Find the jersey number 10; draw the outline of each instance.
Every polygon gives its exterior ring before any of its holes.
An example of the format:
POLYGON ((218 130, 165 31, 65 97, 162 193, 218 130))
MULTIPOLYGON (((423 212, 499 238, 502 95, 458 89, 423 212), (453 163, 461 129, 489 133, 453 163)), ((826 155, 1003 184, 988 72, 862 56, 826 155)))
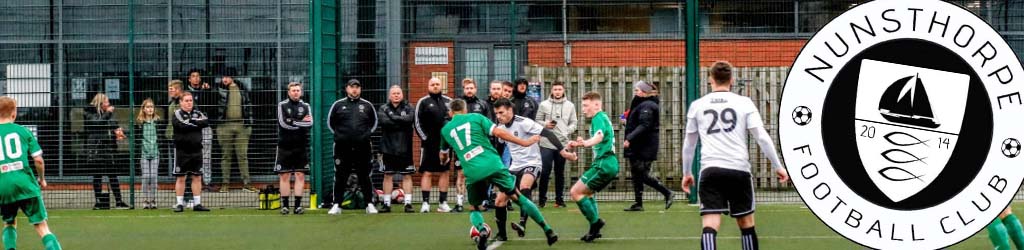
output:
POLYGON ((0 149, 3 153, 0 156, 0 161, 11 159, 16 159, 21 157, 23 153, 22 148, 20 136, 16 133, 10 133, 3 137, 2 149, 0 149))
POLYGON ((736 121, 737 115, 735 110, 731 108, 725 108, 720 114, 718 111, 711 109, 705 111, 702 113, 706 115, 710 114, 713 120, 712 121, 708 128, 707 133, 709 135, 721 132, 724 130, 724 132, 728 133, 734 130, 736 126, 736 121), (724 125, 723 128, 719 128, 717 124, 720 119, 724 125))

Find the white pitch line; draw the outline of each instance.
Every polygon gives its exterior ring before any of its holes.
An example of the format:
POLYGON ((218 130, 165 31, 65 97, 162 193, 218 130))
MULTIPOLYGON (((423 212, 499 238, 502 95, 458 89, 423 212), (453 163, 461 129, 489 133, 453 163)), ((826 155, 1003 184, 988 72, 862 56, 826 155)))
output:
MULTIPOLYGON (((596 241, 602 241, 606 240, 611 241, 626 241, 649 240, 700 240, 701 236, 679 236, 677 237, 605 237, 597 239, 596 241)), ((838 236, 760 236, 759 234, 758 239, 845 239, 838 236)), ((520 238, 510 241, 546 241, 546 238, 520 238)), ((740 239, 740 236, 717 236, 716 239, 740 239)))
MULTIPOLYGON (((269 212, 265 214, 217 214, 205 214, 199 215, 186 213, 182 214, 148 215, 145 214, 139 215, 52 215, 48 218, 170 218, 193 217, 266 217, 275 216, 282 217, 278 214, 269 212)), ((631 214, 642 215, 665 214, 698 214, 698 211, 658 211, 636 212, 612 211, 607 211, 600 214, 631 214)), ((356 214, 343 214, 343 216, 416 216, 420 213, 392 213, 388 214, 378 214, 374 215, 356 214)), ((808 210, 796 209, 779 209, 775 210, 757 210, 758 213, 779 213, 802 212, 809 212, 808 210)), ((545 211, 541 214, 580 214, 579 210, 573 209, 568 210, 563 210, 545 211)), ((333 217, 326 214, 310 213, 296 216, 318 217, 322 216, 333 217)), ((453 213, 446 214, 455 215, 465 215, 469 213, 453 213)), ((436 214, 445 214, 443 213, 433 213, 436 214)))
POLYGON ((505 243, 502 241, 494 241, 496 242, 492 242, 487 248, 487 250, 495 250, 499 247, 505 243))

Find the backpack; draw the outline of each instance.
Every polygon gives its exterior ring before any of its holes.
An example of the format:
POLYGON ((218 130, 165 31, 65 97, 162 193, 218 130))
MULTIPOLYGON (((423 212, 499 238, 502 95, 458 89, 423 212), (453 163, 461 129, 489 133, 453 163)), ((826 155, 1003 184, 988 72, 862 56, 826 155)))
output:
POLYGON ((259 191, 259 210, 275 210, 281 208, 281 203, 280 194, 279 190, 272 185, 268 185, 259 191))

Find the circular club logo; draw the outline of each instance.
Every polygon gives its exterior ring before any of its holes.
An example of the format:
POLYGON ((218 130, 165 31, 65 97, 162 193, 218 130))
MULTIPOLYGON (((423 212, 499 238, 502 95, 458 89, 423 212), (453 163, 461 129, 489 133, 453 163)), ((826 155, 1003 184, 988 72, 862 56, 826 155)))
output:
POLYGON ((1017 128, 1024 120, 1021 91, 1024 80, 1024 71, 1018 58, 1001 36, 987 23, 966 9, 950 3, 929 0, 925 1, 875 1, 860 5, 835 18, 810 39, 797 57, 786 81, 780 107, 780 114, 791 114, 779 118, 782 151, 795 187, 806 204, 821 221, 846 238, 868 247, 882 249, 938 249, 958 243, 984 228, 1009 204, 1024 178, 1020 139, 1024 138, 1024 130, 1017 128))

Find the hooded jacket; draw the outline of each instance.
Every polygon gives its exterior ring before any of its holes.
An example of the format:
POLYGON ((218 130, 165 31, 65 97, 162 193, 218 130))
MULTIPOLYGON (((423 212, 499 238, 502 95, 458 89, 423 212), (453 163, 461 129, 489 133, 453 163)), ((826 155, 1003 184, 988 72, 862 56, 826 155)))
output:
POLYGON ((524 93, 519 93, 518 91, 514 91, 512 101, 515 115, 517 115, 531 119, 536 119, 538 107, 536 100, 530 98, 524 93))
POLYGON ((651 96, 649 97, 636 97, 632 100, 624 132, 625 136, 625 140, 630 142, 630 146, 624 150, 625 157, 630 159, 652 161, 657 160, 659 144, 660 114, 659 100, 657 96, 651 96))
MULTIPOLYGON (((564 97, 558 99, 551 97, 541 103, 535 120, 545 126, 548 121, 555 121, 556 125, 552 130, 562 145, 566 145, 577 129, 577 117, 576 108, 573 103, 569 101, 564 97)), ((546 138, 542 138, 540 142, 541 147, 549 149, 556 149, 554 145, 546 138)))

